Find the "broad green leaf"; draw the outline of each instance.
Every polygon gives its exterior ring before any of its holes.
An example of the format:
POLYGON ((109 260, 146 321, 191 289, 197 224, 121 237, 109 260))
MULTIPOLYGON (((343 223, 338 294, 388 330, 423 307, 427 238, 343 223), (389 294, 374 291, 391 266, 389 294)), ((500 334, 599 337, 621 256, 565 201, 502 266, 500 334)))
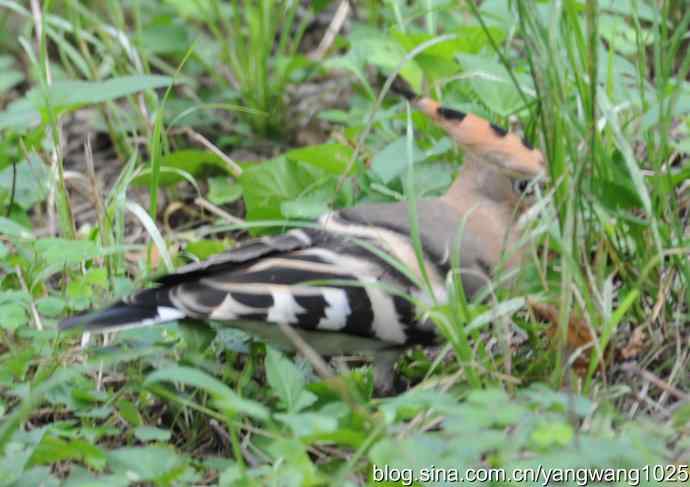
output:
POLYGON ((242 195, 242 186, 236 182, 232 182, 228 176, 221 177, 217 177, 209 178, 208 182, 209 186, 208 197, 209 201, 217 205, 221 205, 233 202, 240 198, 242 195))
POLYGON ((9 443, 0 458, 0 486, 4 487, 16 485, 15 482, 21 477, 32 454, 33 449, 24 445, 17 443, 9 443))
MULTIPOLYGON (((371 171, 379 177, 386 184, 403 174, 407 169, 408 165, 407 142, 406 137, 400 137, 386 146, 374 156, 371 166, 371 171)), ((425 156, 416 145, 413 148, 413 163, 422 160, 425 156)))
MULTIPOLYGON (((335 71, 350 71, 362 85, 371 99, 374 99, 376 95, 370 86, 366 76, 364 67, 365 61, 360 59, 352 50, 345 55, 341 56, 333 56, 324 61, 323 66, 327 69, 335 71)), ((324 120, 347 124, 348 121, 352 121, 352 114, 339 110, 326 110, 317 116, 324 120)))
POLYGON ((330 173, 339 175, 344 174, 348 167, 354 151, 350 146, 336 143, 330 143, 305 147, 288 151, 285 155, 288 159, 307 163, 318 167, 330 173))
POLYGON ((6 355, 3 365, 4 367, 4 372, 7 376, 11 374, 15 379, 24 380, 31 364, 31 362, 35 357, 34 352, 30 349, 22 349, 6 355))
MULTIPOLYGON (((35 466, 24 471, 21 476, 12 486, 26 486, 57 487, 61 486, 59 479, 51 473, 51 468, 47 466, 35 466)), ((4 486, 5 484, 0 481, 0 485, 4 486)))
POLYGON ((191 46, 192 42, 188 29, 179 22, 170 17, 159 17, 143 28, 137 39, 140 46, 145 50, 155 54, 183 53, 191 46))
MULTIPOLYGON (((611 163, 605 166, 606 173, 602 174, 599 178, 595 179, 592 191, 593 195, 605 209, 621 217, 627 218, 626 210, 631 210, 638 209, 643 205, 642 200, 635 188, 634 182, 627 167, 620 151, 615 151, 610 158, 611 163)), ((656 181, 664 187, 668 181, 664 175, 661 181, 656 181)))
POLYGON ((323 414, 306 412, 307 413, 283 414, 276 414, 275 418, 279 421, 290 427, 294 435, 298 437, 312 436, 321 435, 325 433, 332 433, 336 431, 338 426, 337 419, 323 414))
MULTIPOLYGON (((193 149, 183 149, 163 155, 160 159, 161 172, 159 181, 159 185, 166 186, 185 180, 184 173, 194 176, 209 174, 227 173, 228 170, 226 165, 219 156, 209 151, 193 149), (171 169, 169 172, 164 169, 171 169)), ((150 184, 151 177, 149 173, 145 173, 134 179, 133 183, 141 186, 145 186, 150 184)))
POLYGON ((116 405, 119 414, 129 425, 137 427, 142 426, 143 420, 139 411, 135 404, 134 404, 128 399, 123 398, 118 400, 116 405))
POLYGON ((594 411, 595 407, 594 403, 582 396, 577 396, 553 390, 544 384, 533 384, 528 389, 521 391, 520 396, 527 398, 532 403, 542 409, 564 413, 571 412, 580 417, 585 417, 589 415, 594 411))
POLYGON ((690 424, 690 402, 686 402, 686 403, 679 406, 674 412, 672 418, 673 425, 678 429, 690 424))
POLYGON ((290 219, 299 219, 312 220, 327 212, 330 208, 327 201, 310 198, 301 198, 299 199, 281 203, 281 212, 284 217, 290 219))
POLYGON ((6 70, 10 68, 15 65, 15 61, 13 57, 8 55, 0 55, 0 70, 6 70))
POLYGON ((268 418, 268 410, 259 403, 240 397, 227 386, 202 370, 189 367, 177 366, 158 370, 150 374, 145 381, 145 385, 161 382, 170 382, 183 384, 198 388, 207 392, 213 397, 216 405, 227 413, 235 413, 244 414, 263 420, 268 418))
POLYGON ((602 178, 598 179, 593 187, 592 195, 597 199, 602 206, 608 210, 620 214, 620 210, 630 210, 640 208, 642 204, 640 199, 629 183, 629 180, 622 179, 612 180, 602 178))
POLYGON ((323 171, 317 168, 292 161, 284 157, 280 157, 255 166, 246 168, 238 180, 243 190, 247 219, 251 221, 260 220, 276 220, 283 219, 282 206, 283 202, 297 200, 304 196, 309 189, 314 188, 315 183, 322 181, 325 175, 323 171))
POLYGON ((387 423, 391 423, 398 418, 410 418, 422 411, 428 411, 433 409, 441 413, 455 410, 457 402, 448 394, 431 390, 412 389, 396 397, 386 399, 381 406, 381 411, 387 423))
MULTIPOLYGON (((99 293, 99 289, 104 290, 108 288, 107 272, 105 268, 94 267, 88 270, 85 274, 76 276, 69 282, 64 290, 64 294, 67 299, 67 304, 69 308, 80 311, 89 308, 93 303, 95 298, 99 293)), ((68 263, 58 258, 50 267, 54 270, 60 270, 68 263)))
POLYGON ((60 316, 63 312, 65 308, 65 301, 60 298, 52 296, 47 296, 42 298, 41 298, 36 301, 36 307, 40 314, 47 317, 55 318, 60 316))
POLYGON ((76 386, 72 388, 71 393, 74 398, 82 402, 91 404, 104 402, 110 399, 110 395, 104 391, 100 391, 91 387, 91 384, 87 384, 89 385, 85 387, 80 386, 76 386))
MULTIPOLYGON (((459 53, 468 53, 477 54, 487 47, 489 41, 482 27, 478 26, 466 25, 453 32, 457 34, 456 38, 435 44, 426 49, 416 56, 414 61, 421 67, 425 74, 430 75, 435 79, 453 76, 457 74, 457 64, 453 57, 459 53)), ((432 39, 436 36, 424 33, 403 33, 394 29, 392 35, 408 53, 421 44, 432 39)), ((499 46, 505 37, 505 33, 498 27, 489 27, 489 33, 499 46)))
POLYGON ((149 89, 168 87, 173 81, 171 77, 155 75, 130 75, 99 81, 64 80, 57 80, 43 91, 39 88, 34 88, 27 93, 27 97, 37 110, 41 111, 49 107, 55 111, 74 109, 81 106, 115 100, 115 99, 149 89))
POLYGON ((297 412, 312 404, 317 399, 315 395, 305 389, 305 380, 304 373, 298 369, 292 361, 287 358, 281 353, 268 346, 265 364, 267 380, 274 392, 281 400, 285 409, 289 412, 297 412))
POLYGON ((45 165, 36 157, 32 157, 28 160, 24 160, 17 163, 14 167, 10 165, 0 172, 0 206, 9 204, 12 197, 12 187, 14 183, 14 192, 13 203, 26 210, 45 199, 48 193, 50 176, 49 172, 45 165))
POLYGON ((187 320, 183 319, 178 322, 178 328, 181 335, 188 350, 203 353, 209 346, 216 336, 216 331, 212 327, 200 325, 196 320, 187 320))
POLYGON ((114 409, 113 407, 105 405, 106 406, 101 406, 91 407, 83 411, 76 413, 78 417, 86 419, 101 420, 105 420, 112 417, 114 409))
MULTIPOLYGON (((524 103, 508 72, 496 56, 478 55, 466 53, 457 53, 456 58, 462 67, 465 80, 461 81, 473 90, 484 106, 488 107, 491 112, 506 117, 523 107, 524 103)), ((524 93, 530 95, 534 93, 531 77, 517 69, 512 70, 524 93)))
POLYGON ((150 75, 130 75, 99 81, 58 80, 44 89, 37 87, 32 88, 23 99, 18 100, 10 105, 5 111, 0 113, 0 130, 9 128, 17 130, 24 130, 39 122, 46 116, 48 108, 57 114, 87 105, 110 101, 145 90, 170 86, 172 78, 166 76, 150 75))
POLYGON ((235 464, 224 469, 219 479, 219 487, 251 487, 255 484, 256 480, 250 477, 246 468, 241 467, 240 465, 235 464))
POLYGON ((134 430, 134 434, 139 440, 143 442, 156 441, 164 442, 168 441, 171 437, 171 432, 167 430, 154 427, 150 426, 139 426, 134 430))
POLYGON ((86 260, 102 255, 102 251, 95 242, 88 240, 72 240, 56 238, 48 238, 36 241, 35 248, 39 256, 49 265, 62 266, 79 263, 86 260))
POLYGON ((230 244, 224 241, 207 239, 201 239, 188 243, 185 249, 187 252, 193 255, 200 260, 204 260, 227 249, 230 244))
POLYGON ((33 240, 33 234, 27 229, 21 225, 7 218, 0 216, 0 235, 6 235, 4 236, 19 238, 27 240, 33 240))
POLYGON ((18 131, 25 130, 33 126, 38 125, 41 121, 41 115, 36 111, 28 100, 22 99, 10 104, 6 110, 0 113, 0 130, 12 129, 18 131))
POLYGON ((274 464, 277 468, 275 472, 274 482, 269 483, 289 487, 304 487, 319 486, 329 482, 322 476, 310 458, 306 451, 306 447, 298 439, 288 439, 280 438, 271 442, 268 447, 268 451, 275 460, 274 464))
POLYGON ((0 291, 0 304, 9 303, 21 303, 26 305, 30 304, 31 296, 29 293, 23 291, 15 290, 8 290, 6 291, 0 291))
POLYGON ((203 21, 207 21, 211 20, 210 16, 213 11, 211 7, 211 0, 195 0, 194 2, 190 2, 187 0, 164 0, 164 2, 175 7, 182 17, 188 17, 203 21))
POLYGON ((24 80, 24 76, 22 72, 16 69, 16 61, 10 56, 0 55, 0 94, 2 94, 15 86, 24 80))
MULTIPOLYGON (((457 34, 455 38, 440 42, 431 46, 418 55, 416 59, 418 61, 428 56, 429 60, 437 61, 440 59, 449 60, 453 60, 457 54, 462 53, 479 54, 484 48, 489 46, 489 40, 483 27, 479 25, 464 25, 449 32, 457 34)), ((403 33, 395 29, 392 33, 394 38, 401 44, 406 51, 410 51, 421 44, 434 38, 436 36, 425 33, 403 33)), ((489 27, 487 30, 495 42, 500 45, 506 37, 506 33, 499 27, 489 27)))
MULTIPOLYGON (((13 410, 10 414, 6 415, 0 423, 0 452, 6 452, 13 436, 29 418, 36 404, 40 404, 43 399, 54 390, 76 379, 81 376, 83 367, 73 365, 69 367, 59 367, 49 376, 40 377, 40 374, 34 377, 28 387, 24 388, 20 395, 21 401, 13 410)), ((0 459, 4 455, 0 455, 0 459)))
POLYGON ((570 443, 574 436, 573 428, 569 424, 558 421, 554 422, 547 422, 543 423, 532 432, 531 438, 538 448, 551 448, 559 446, 564 446, 570 443))
POLYGON ((349 38, 354 52, 358 58, 371 64, 391 70, 396 68, 404 58, 406 51, 400 44, 380 30, 359 24, 354 26, 349 38))
POLYGON ((35 465, 48 465, 67 460, 83 461, 92 468, 99 470, 103 469, 106 463, 105 454, 99 447, 95 446, 84 440, 76 438, 71 440, 67 440, 48 434, 43 437, 41 441, 37 446, 31 458, 31 463, 35 465))
POLYGON ((451 164, 444 162, 430 162, 424 161, 415 165, 414 179, 415 189, 414 193, 420 197, 438 196, 446 190, 452 182, 455 169, 451 164))
POLYGON ((332 200, 336 190, 335 180, 331 180, 332 184, 318 190, 289 201, 286 201, 281 204, 281 212, 284 217, 290 219, 301 219, 312 220, 329 211, 332 200))
MULTIPOLYGON (((397 68, 406 56, 407 50, 396 40, 381 30, 360 24, 355 24, 349 37, 351 45, 351 51, 348 55, 348 62, 355 66, 355 71, 366 65, 373 65, 381 67, 384 71, 389 72, 397 68)), ((400 74, 416 88, 420 85, 423 75, 422 68, 413 60, 403 64, 400 74)))
POLYGON ((448 431, 461 435, 470 434, 479 430, 484 430, 492 428, 503 428, 513 426, 522 422, 530 415, 530 411, 521 402, 513 401, 501 389, 489 389, 485 390, 473 390, 466 401, 458 405, 450 411, 445 426, 448 431))
POLYGON ((5 92, 18 84, 24 80, 24 75, 19 71, 11 69, 11 70, 0 72, 0 93, 5 92))
POLYGON ((165 481, 165 485, 169 485, 171 481, 183 474, 187 464, 187 460, 180 456, 171 448, 160 446, 149 446, 145 447, 128 447, 116 449, 107 453, 108 464, 112 470, 126 476, 132 482, 165 481))
POLYGON ((282 218, 280 206, 283 201, 290 200, 298 197, 306 186, 302 184, 296 176, 297 164, 280 157, 250 168, 246 168, 238 180, 242 187, 248 220, 268 220, 282 218))
POLYGON ((69 476, 61 485, 63 487, 126 487, 131 484, 125 475, 118 474, 104 475, 98 475, 77 465, 71 465, 69 476))
POLYGON ((650 45, 653 41, 653 35, 642 27, 638 33, 633 26, 623 16, 600 14, 597 19, 600 33, 604 40, 609 44, 610 48, 627 56, 635 56, 638 50, 638 41, 644 45, 650 45))
POLYGON ((376 443, 369 451, 369 458, 379 471, 372 472, 375 478, 382 479, 388 474, 382 472, 382 470, 395 468, 403 477, 399 480, 406 485, 413 485, 414 473, 431 466, 435 468, 442 468, 465 469, 466 463, 453 450, 453 444, 447 441, 439 435, 424 433, 413 433, 402 438, 387 437, 376 443))
POLYGON ((0 328, 8 330, 14 330, 28 323, 28 315, 25 309, 22 305, 14 303, 6 303, 4 304, 0 304, 0 328))
POLYGON ((107 270, 103 267, 95 267, 90 269, 85 273, 83 277, 86 283, 92 286, 96 286, 105 289, 108 287, 108 277, 107 270))

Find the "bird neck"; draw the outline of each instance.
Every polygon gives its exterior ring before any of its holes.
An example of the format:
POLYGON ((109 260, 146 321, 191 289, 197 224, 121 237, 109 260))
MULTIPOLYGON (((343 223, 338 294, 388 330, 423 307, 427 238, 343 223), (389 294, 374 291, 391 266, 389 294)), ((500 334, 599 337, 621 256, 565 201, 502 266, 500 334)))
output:
POLYGON ((489 201, 502 206, 512 213, 516 208, 519 202, 519 195, 514 189, 511 179, 496 168, 492 164, 473 157, 467 157, 455 180, 443 198, 448 205, 455 206, 461 204, 466 207, 468 202, 474 204, 489 201))

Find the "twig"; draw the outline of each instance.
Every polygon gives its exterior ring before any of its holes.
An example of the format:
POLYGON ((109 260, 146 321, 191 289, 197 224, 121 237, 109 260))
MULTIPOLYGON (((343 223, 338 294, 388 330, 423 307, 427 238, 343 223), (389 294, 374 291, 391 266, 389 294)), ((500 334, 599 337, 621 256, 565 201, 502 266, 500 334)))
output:
POLYGON ((318 47, 308 55, 309 58, 315 61, 321 60, 325 54, 332 45, 336 36, 342 27, 350 12, 350 5, 348 0, 342 0, 339 5, 330 24, 329 25, 318 47))
MULTIPOLYGON (((688 351, 682 351, 677 347, 676 354, 676 359, 673 367, 668 377, 669 381, 673 381, 676 376, 680 373, 681 375, 683 370, 687 370, 687 365, 688 351)), ((659 399, 661 403, 665 402, 669 393, 665 390, 661 395, 659 399)), ((679 341, 681 337, 677 336, 677 344, 679 341)), ((678 335, 677 327, 675 327, 677 335, 678 335)))
POLYGON ((249 434, 245 434, 241 441, 240 447, 245 458, 251 467, 257 467, 260 463, 256 456, 249 450, 252 446, 251 441, 251 437, 249 434))
POLYGON ((227 431, 221 427, 220 423, 215 419, 211 419, 209 422, 210 427, 225 441, 230 444, 231 440, 230 436, 227 431))
POLYGON ((235 224, 245 224, 245 221, 240 218, 234 216, 215 205, 210 202, 202 197, 197 197, 194 201, 197 205, 215 215, 226 220, 235 224))
MULTIPOLYGON (((104 375, 103 377, 104 367, 104 362, 105 361, 101 360, 98 367, 96 383, 96 390, 100 392, 103 387, 103 383, 104 375)), ((102 347, 106 347, 109 345, 112 334, 108 333, 104 333, 102 340, 102 347)))
POLYGON ((678 389, 672 385, 661 379, 652 373, 639 367, 636 363, 627 363, 622 365, 622 370, 638 374, 643 378, 669 394, 680 400, 690 402, 690 395, 678 389))
POLYGON ((643 403, 648 406, 649 410, 654 410, 665 418, 671 417, 672 413, 667 409, 663 407, 656 402, 651 399, 646 394, 641 394, 633 391, 633 395, 637 398, 638 403, 643 403))
POLYGON ((191 139, 199 143, 218 156, 226 163, 233 176, 238 177, 243 173, 241 167, 228 156, 221 151, 221 150, 202 135, 187 126, 183 130, 191 139))

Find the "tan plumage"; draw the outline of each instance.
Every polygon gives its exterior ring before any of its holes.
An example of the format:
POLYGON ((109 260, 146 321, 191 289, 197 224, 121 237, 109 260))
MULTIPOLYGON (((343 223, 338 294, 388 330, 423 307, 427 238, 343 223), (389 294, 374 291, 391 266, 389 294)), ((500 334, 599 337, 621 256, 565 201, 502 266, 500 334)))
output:
POLYGON ((466 151, 464 164, 445 196, 416 202, 424 264, 432 289, 418 287, 422 273, 413 247, 407 203, 361 205, 322 215, 316 228, 295 229, 282 235, 251 240, 201 263, 193 263, 157 280, 158 287, 142 291, 101 311, 63 321, 60 328, 83 326, 88 330, 100 331, 161 323, 186 317, 219 320, 275 342, 286 344, 274 323, 283 323, 301 331, 306 341, 323 354, 348 353, 376 350, 380 357, 391 358, 383 351, 397 351, 408 345, 433 343, 438 336, 432 323, 419 320, 417 311, 405 295, 425 303, 447 301, 446 280, 451 258, 459 244, 462 280, 466 295, 471 297, 492 278, 491 274, 503 259, 510 268, 521 263, 520 232, 515 224, 520 197, 513 185, 514 180, 540 176, 546 170, 542 153, 525 145, 519 138, 474 115, 445 108, 429 98, 418 97, 401 83, 395 87, 416 107, 445 129, 466 151), (389 261, 380 257, 379 251, 404 264, 416 279, 412 279, 389 261), (458 242, 458 229, 464 222, 464 230, 458 242))

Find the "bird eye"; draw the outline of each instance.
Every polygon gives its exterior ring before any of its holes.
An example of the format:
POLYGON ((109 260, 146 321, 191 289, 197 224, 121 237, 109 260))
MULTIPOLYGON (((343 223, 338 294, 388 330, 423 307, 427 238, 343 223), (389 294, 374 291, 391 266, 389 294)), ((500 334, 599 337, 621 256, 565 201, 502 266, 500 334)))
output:
POLYGON ((513 186, 515 191, 521 194, 525 193, 529 187, 530 181, 527 179, 518 179, 520 180, 515 180, 513 186))

